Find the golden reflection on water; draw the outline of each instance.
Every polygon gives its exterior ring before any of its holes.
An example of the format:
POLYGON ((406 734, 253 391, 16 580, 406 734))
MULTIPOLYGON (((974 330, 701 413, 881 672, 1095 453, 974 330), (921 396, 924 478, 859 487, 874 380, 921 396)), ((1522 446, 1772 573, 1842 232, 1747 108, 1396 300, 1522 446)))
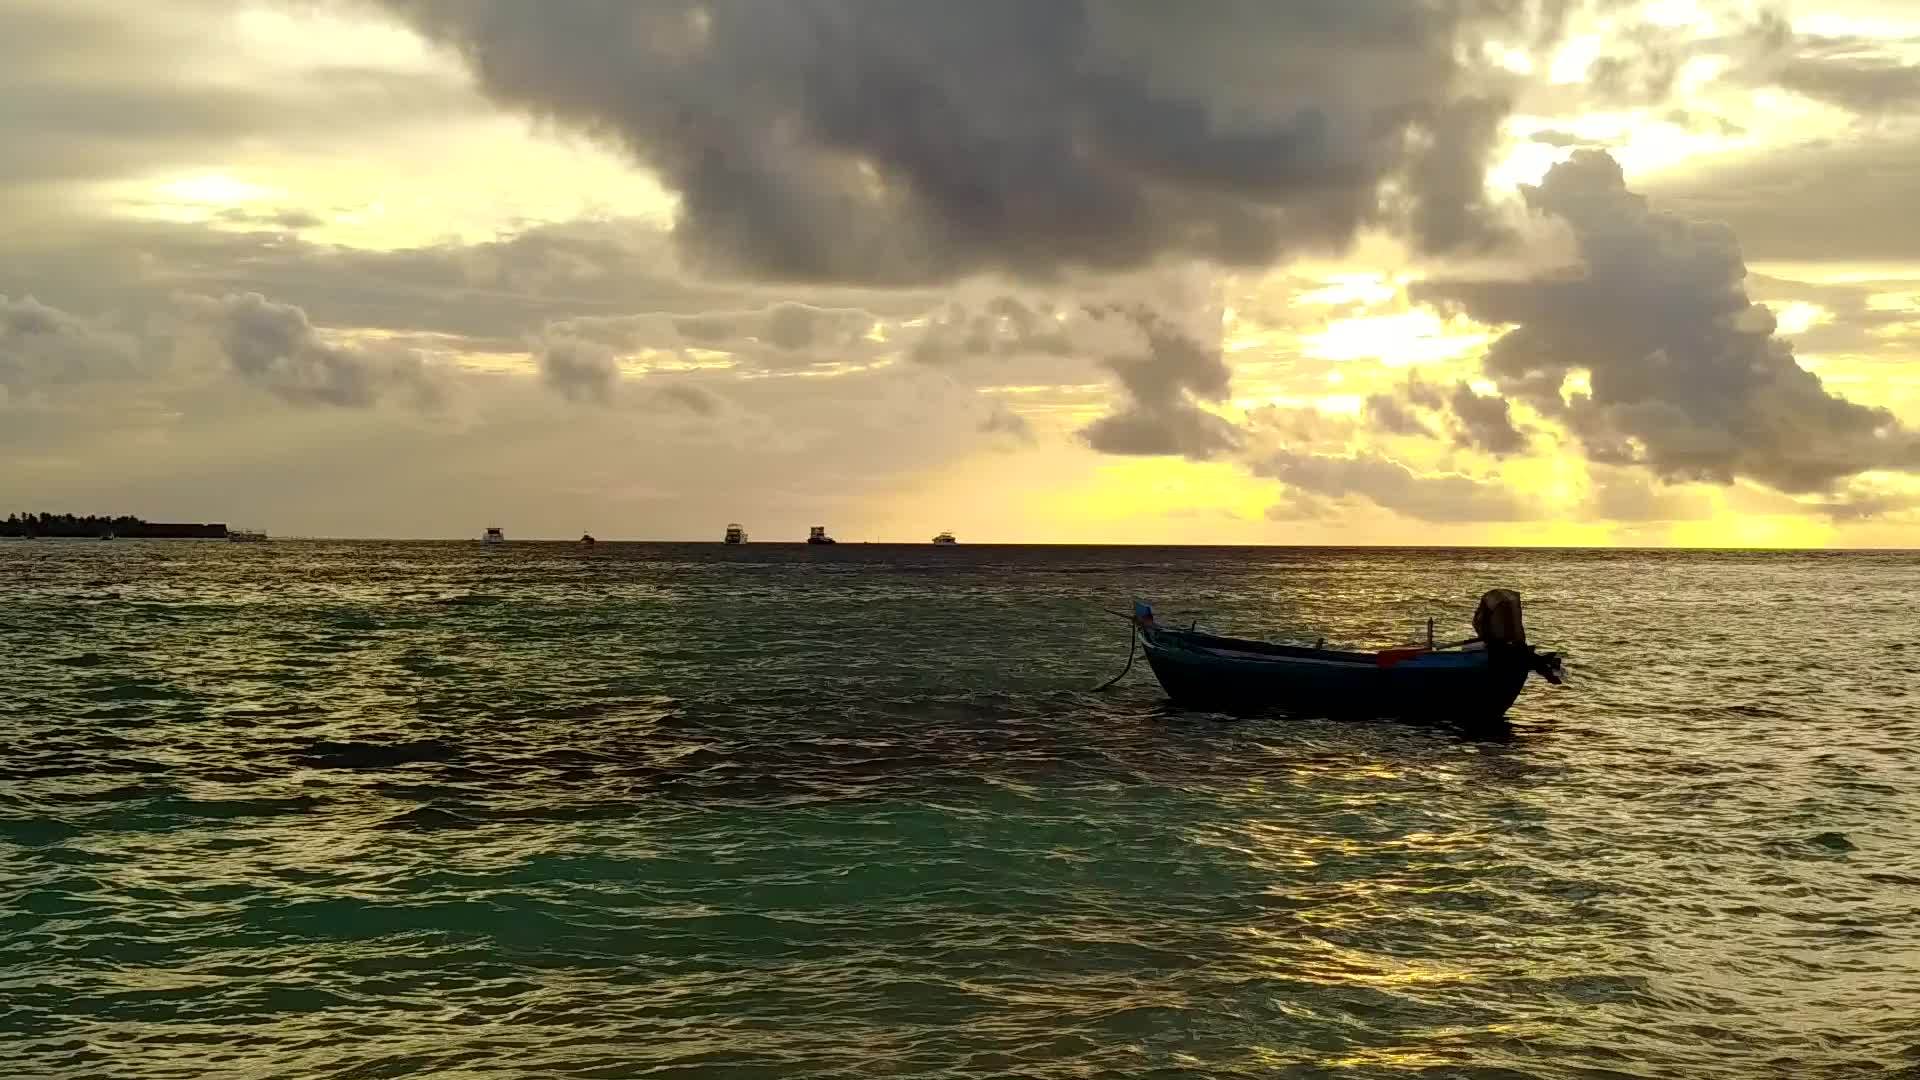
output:
POLYGON ((885 550, 606 544, 590 559, 568 544, 39 545, 0 544, 13 619, 0 620, 0 879, 0 965, 10 972, 0 1038, 19 1076, 313 1075, 696 1076, 897 1074, 967 1077, 1490 1074, 1556 1080, 1605 1071, 1709 1080, 1889 1072, 1907 1064, 1916 970, 1913 831, 1893 793, 1916 789, 1910 614, 1920 599, 1920 562, 1909 557, 1249 550, 885 550), (1393 641, 1436 609, 1465 621, 1480 582, 1520 587, 1535 634, 1576 656, 1575 685, 1522 697, 1515 739, 1497 746, 1399 726, 1215 717, 1175 711, 1143 670, 1105 695, 1087 692, 1116 663, 1114 626, 1090 602, 1136 591, 1202 612, 1223 627, 1321 627, 1393 641), (1738 645, 1774 635, 1786 611, 1807 646, 1789 666, 1738 645))

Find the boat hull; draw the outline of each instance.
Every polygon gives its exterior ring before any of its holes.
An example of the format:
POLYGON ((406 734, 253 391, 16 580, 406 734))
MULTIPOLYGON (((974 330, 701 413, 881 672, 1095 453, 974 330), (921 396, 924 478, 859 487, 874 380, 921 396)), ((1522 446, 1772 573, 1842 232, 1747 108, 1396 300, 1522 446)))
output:
POLYGON ((1480 651, 1428 653, 1385 665, 1373 654, 1269 646, 1171 631, 1143 631, 1148 663, 1170 698, 1184 707, 1231 712, 1281 710, 1301 715, 1347 719, 1382 718, 1478 723, 1496 721, 1506 714, 1523 688, 1529 670, 1524 663, 1480 651))

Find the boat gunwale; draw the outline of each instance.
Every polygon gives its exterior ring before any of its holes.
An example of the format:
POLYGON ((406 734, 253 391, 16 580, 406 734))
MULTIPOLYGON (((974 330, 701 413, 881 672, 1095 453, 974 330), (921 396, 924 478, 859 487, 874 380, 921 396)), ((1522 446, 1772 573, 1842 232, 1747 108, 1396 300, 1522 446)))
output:
MULTIPOLYGON (((1326 649, 1212 635, 1201 631, 1142 626, 1142 641, 1150 651, 1186 653, 1229 663, 1281 666, 1302 664, 1373 669, 1381 668, 1381 653, 1326 649)), ((1426 670, 1479 670, 1489 666, 1489 655, 1483 651, 1451 650, 1422 650, 1397 661, 1396 667, 1411 666, 1426 670)))

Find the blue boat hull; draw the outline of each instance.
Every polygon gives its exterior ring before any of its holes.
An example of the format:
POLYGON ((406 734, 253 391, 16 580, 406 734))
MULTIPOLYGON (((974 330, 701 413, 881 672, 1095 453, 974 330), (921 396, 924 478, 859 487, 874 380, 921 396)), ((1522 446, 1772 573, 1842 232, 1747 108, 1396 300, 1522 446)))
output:
POLYGON ((1482 650, 1426 653, 1384 666, 1375 654, 1280 646, 1175 630, 1142 630, 1148 662, 1166 693, 1181 706, 1232 712, 1278 709, 1302 715, 1339 718, 1393 718, 1465 723, 1492 722, 1505 715, 1523 689, 1529 668, 1519 657, 1505 657, 1482 650))

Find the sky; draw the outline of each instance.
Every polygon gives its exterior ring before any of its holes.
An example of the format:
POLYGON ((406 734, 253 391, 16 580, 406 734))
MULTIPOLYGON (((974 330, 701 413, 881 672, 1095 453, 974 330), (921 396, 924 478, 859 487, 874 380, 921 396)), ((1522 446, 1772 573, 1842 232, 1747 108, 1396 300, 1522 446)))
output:
POLYGON ((559 538, 712 539, 738 521, 758 540, 799 540, 817 523, 844 541, 1022 542, 1920 547, 1920 7, 1904 0, 1763 4, 1709 0, 1047 0, 567 0, 0 0, 0 508, 230 522, 286 536, 559 538))

